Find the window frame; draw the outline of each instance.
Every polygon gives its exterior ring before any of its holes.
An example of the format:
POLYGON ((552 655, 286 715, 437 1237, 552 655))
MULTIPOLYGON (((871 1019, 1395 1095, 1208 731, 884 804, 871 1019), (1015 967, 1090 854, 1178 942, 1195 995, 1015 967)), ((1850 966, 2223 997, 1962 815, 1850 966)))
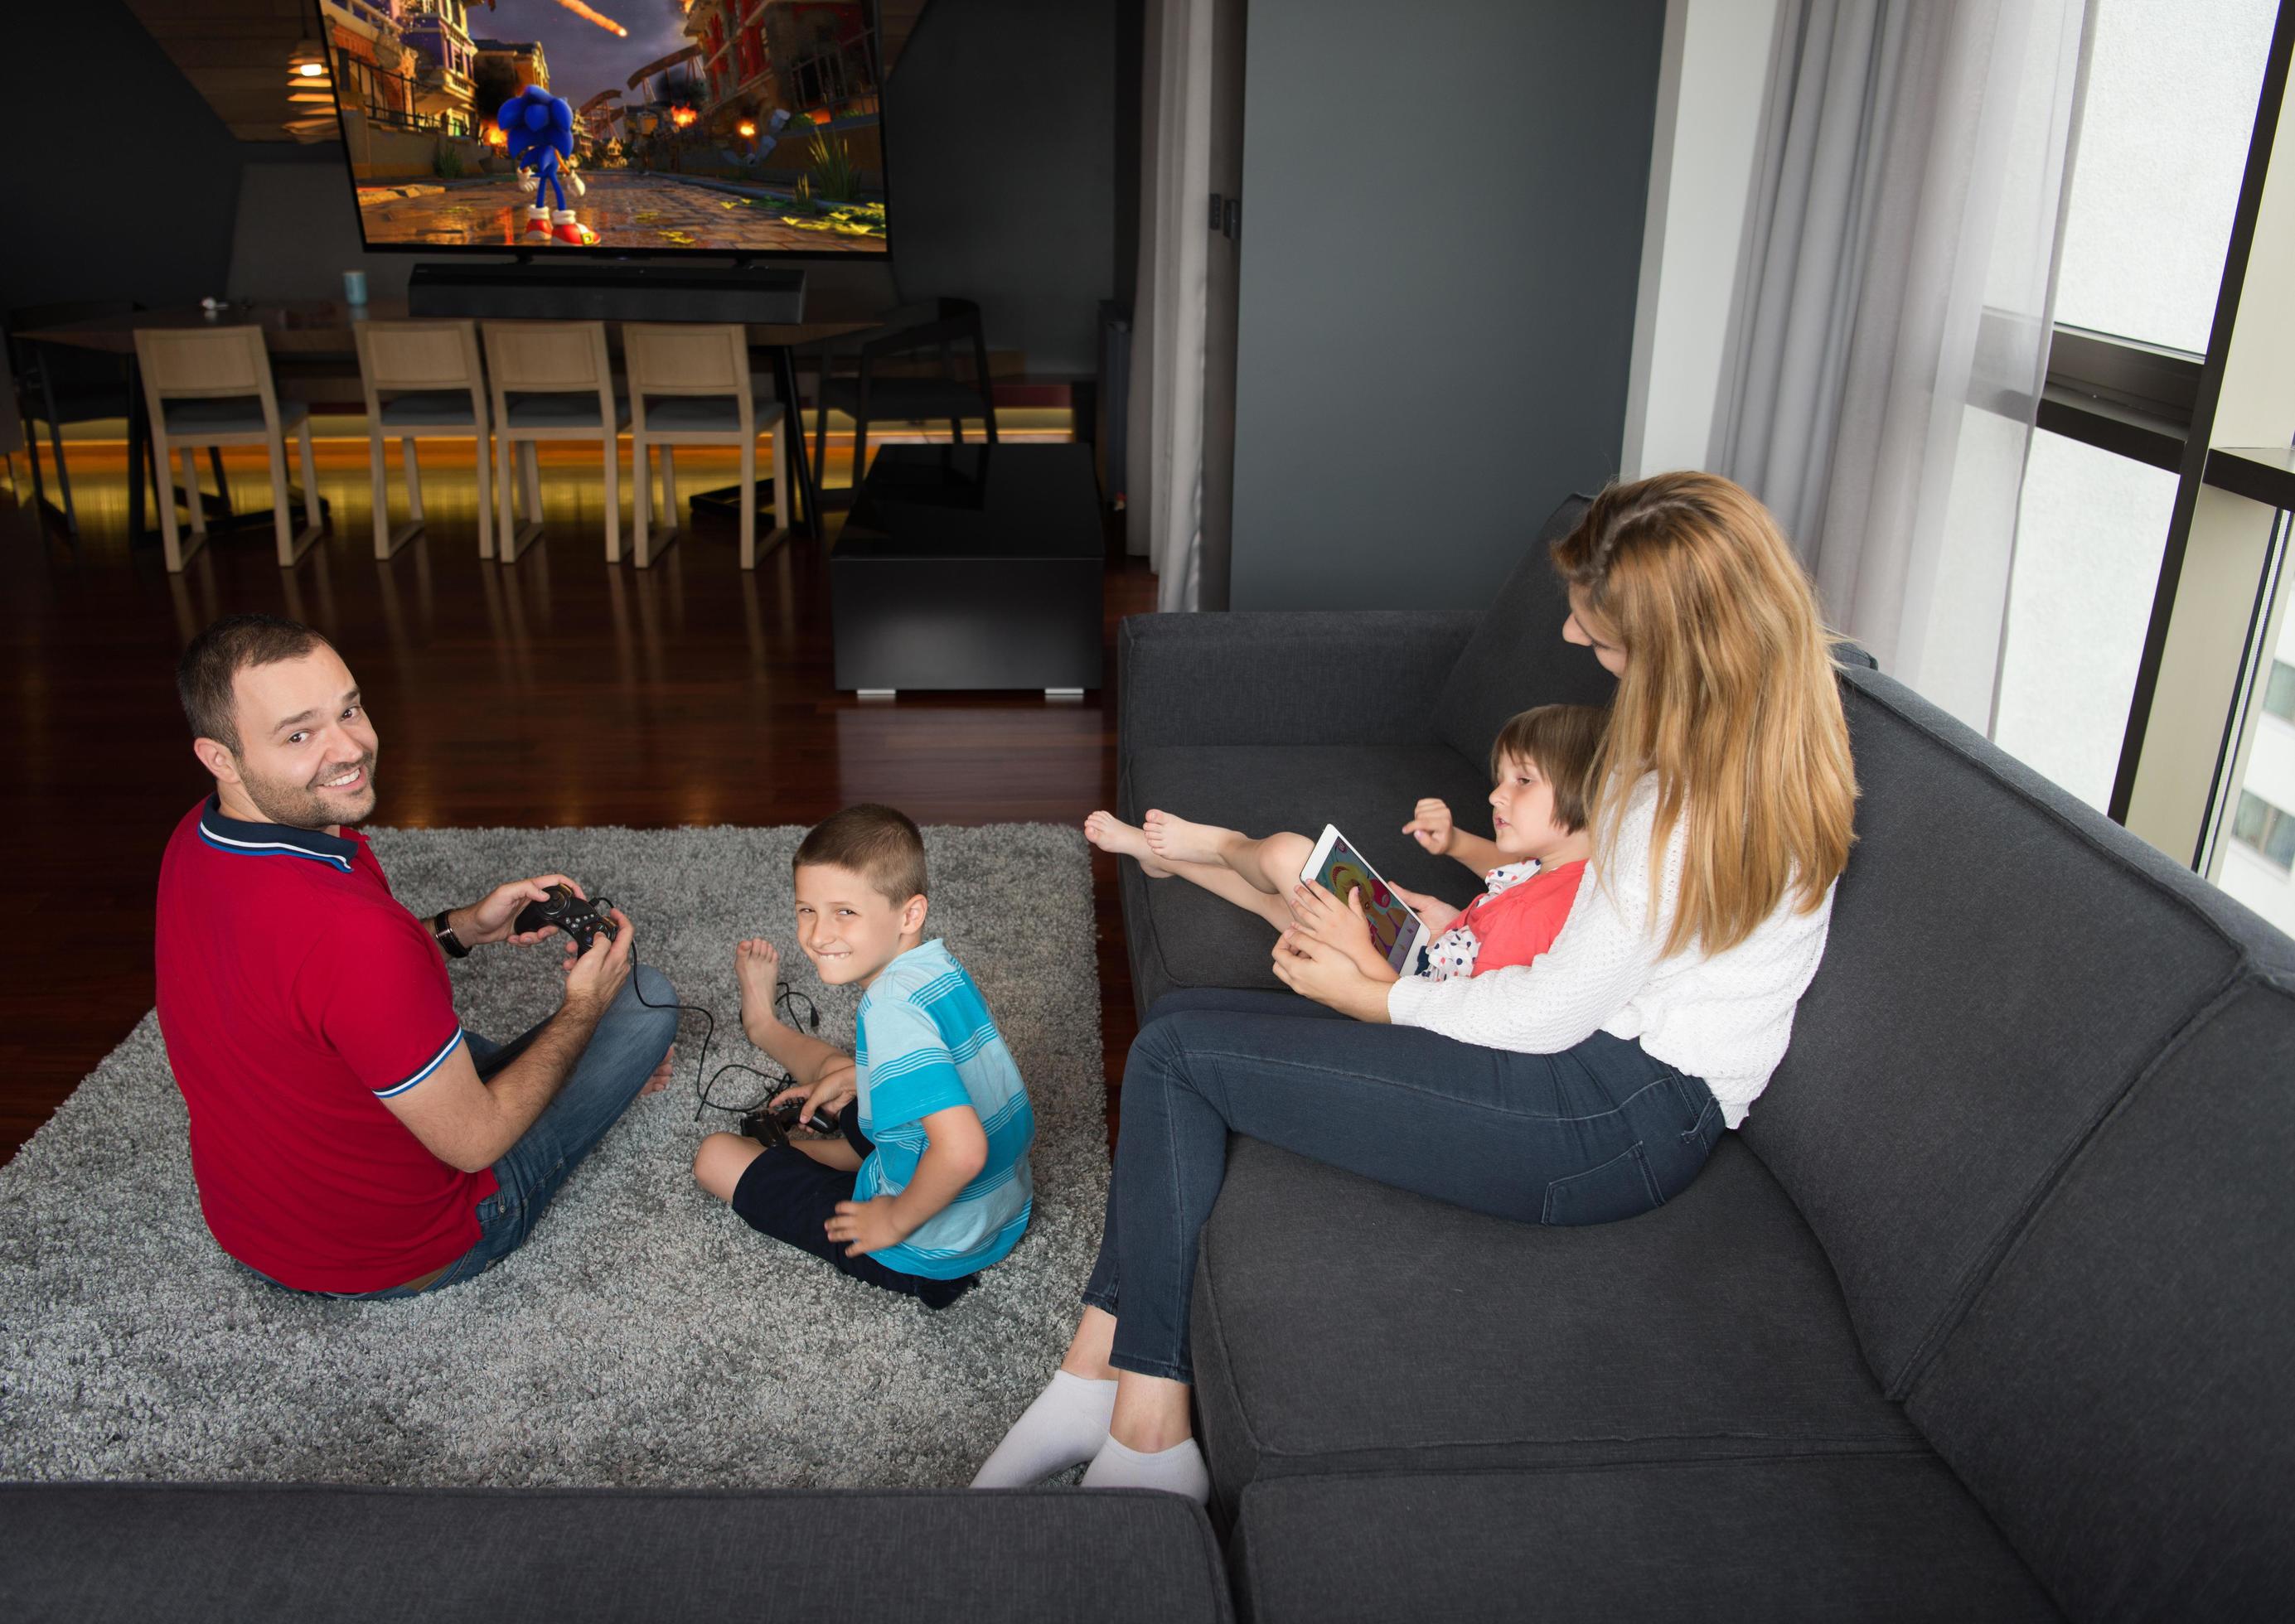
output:
MULTIPOLYGON (((2186 596, 2196 538, 2204 552, 2213 544, 2203 493, 2220 492, 2275 510, 2245 621, 2247 624, 2210 780, 2193 829, 2188 807, 2164 820, 2147 805, 2144 834, 2206 871, 2211 848, 2232 832, 2225 799, 2259 690, 2259 666, 2272 658, 2265 631, 2273 620, 2295 501, 2295 450, 2217 444, 2215 433, 2242 297, 2252 270, 2266 290, 2295 279, 2295 265, 2252 265, 2258 226, 2295 46, 2295 0, 2282 0, 2275 22, 2206 353, 2202 355, 2058 322, 2054 329, 2044 390, 2035 412, 2036 428, 2177 474, 2178 482, 2107 811, 2113 820, 2129 825, 2165 677, 2168 667, 2179 603, 2191 611, 2196 594, 2186 596)), ((2220 621, 2230 612, 2218 601, 2213 612, 2220 621)))

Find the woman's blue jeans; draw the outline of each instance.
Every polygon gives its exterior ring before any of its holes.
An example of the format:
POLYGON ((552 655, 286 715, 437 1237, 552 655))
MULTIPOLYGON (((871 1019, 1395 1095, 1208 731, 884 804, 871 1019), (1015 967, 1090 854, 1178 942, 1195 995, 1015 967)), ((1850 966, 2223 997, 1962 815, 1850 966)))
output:
POLYGON ((1648 1057, 1638 1043, 1599 1032, 1557 1056, 1527 1055, 1463 1043, 1418 1028, 1359 1023, 1289 993, 1205 989, 1159 1000, 1131 1050, 1122 1084, 1119 1145, 1101 1246, 1083 1301, 1117 1317, 1112 1364, 1120 1369, 1189 1383, 1188 1312, 1198 1236, 1222 1185, 1229 1132, 1257 1138, 1376 1180, 1485 1213, 1527 1222, 1579 1226, 1632 1217, 1663 1204, 1695 1179, 1723 1130, 1720 1107, 1705 1083, 1648 1057))

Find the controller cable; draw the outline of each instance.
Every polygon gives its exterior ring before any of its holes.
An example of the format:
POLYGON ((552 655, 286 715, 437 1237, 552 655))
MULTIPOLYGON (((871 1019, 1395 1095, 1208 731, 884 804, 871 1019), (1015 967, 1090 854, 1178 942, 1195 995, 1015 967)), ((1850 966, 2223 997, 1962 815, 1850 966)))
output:
MULTIPOLYGON (((697 1104, 692 1121, 699 1122, 705 1110, 715 1109, 744 1119, 770 1106, 771 1102, 796 1083, 793 1076, 780 1068, 768 1071, 739 1062, 723 1062, 714 1073, 706 1072, 706 1061, 717 1023, 716 1013, 708 1007, 675 1000, 661 1004, 646 997, 636 975, 640 964, 633 944, 629 956, 630 990, 641 1004, 654 1008, 700 1015, 706 1023, 695 1065, 697 1104), (728 1105, 710 1098, 717 1081, 728 1073, 739 1071, 762 1079, 768 1086, 765 1094, 747 1106, 728 1105)), ((789 1024, 816 1035, 821 1025, 819 1010, 811 999, 785 981, 777 981, 773 1004, 775 1012, 789 1024), (801 1019, 795 1006, 801 1004, 804 1009, 801 1019)), ((594 899, 584 899, 592 914, 600 919, 613 912, 617 904, 602 894, 594 899)), ((818 1132, 834 1131, 818 1122, 806 1124, 818 1132)))
MULTIPOLYGON (((633 945, 630 952, 631 991, 639 1002, 649 1008, 698 1014, 705 1019, 704 1037, 694 1065, 697 1103, 692 1120, 698 1122, 706 1110, 715 1109, 742 1117, 766 1106, 796 1083, 792 1075, 778 1067, 770 1072, 741 1062, 725 1061, 713 1073, 705 1071, 718 1018, 710 1008, 677 1000, 659 1004, 646 997, 635 975, 641 965, 633 945), (710 1098, 717 1083, 729 1072, 742 1072, 759 1078, 769 1085, 764 1097, 747 1105, 729 1105, 710 1098)), ((784 981, 777 981, 774 997, 774 1011, 790 1025, 817 1034, 820 1025, 820 1012, 810 998, 784 981), (795 1007, 801 1003, 804 1011, 800 1020, 795 1007)), ((609 898, 597 900, 600 913, 616 907, 609 898)))

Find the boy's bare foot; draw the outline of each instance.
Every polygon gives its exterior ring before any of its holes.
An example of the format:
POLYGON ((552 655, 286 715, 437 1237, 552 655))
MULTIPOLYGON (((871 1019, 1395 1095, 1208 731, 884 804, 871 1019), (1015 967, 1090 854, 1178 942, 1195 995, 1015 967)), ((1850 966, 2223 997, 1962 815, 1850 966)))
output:
POLYGON ((1098 849, 1116 855, 1131 857, 1139 863, 1142 869, 1149 877, 1168 877, 1172 871, 1158 861, 1139 828, 1127 823, 1103 809, 1090 813, 1082 828, 1089 842, 1098 849))
POLYGON ((1151 810, 1145 814, 1141 833, 1148 847, 1158 856, 1168 861, 1225 862, 1227 850, 1242 838, 1234 830, 1194 823, 1161 811, 1151 810))
POLYGON ((746 939, 737 943, 735 953, 737 979, 741 997, 740 1017, 744 1030, 753 1034, 759 1030, 780 1024, 774 1000, 780 979, 780 959, 775 944, 763 939, 746 939))

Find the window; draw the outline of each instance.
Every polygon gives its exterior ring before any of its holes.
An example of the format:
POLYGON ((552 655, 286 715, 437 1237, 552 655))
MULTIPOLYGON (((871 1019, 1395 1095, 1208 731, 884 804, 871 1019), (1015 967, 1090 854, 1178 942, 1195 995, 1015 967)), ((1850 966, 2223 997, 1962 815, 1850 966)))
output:
POLYGON ((2246 790, 2240 792, 2233 834, 2237 841, 2261 854, 2265 861, 2283 873, 2295 869, 2295 817, 2246 790))
POLYGON ((2206 350, 2278 0, 2097 0, 2086 94, 2064 231, 2054 314, 2058 322, 2197 354, 2206 350))
POLYGON ((2027 459, 1993 730, 1997 743, 2291 931, 2295 929, 2295 633, 2285 602, 2290 515, 2295 502, 2295 325, 2275 318, 2295 265, 2295 145, 2282 128, 2291 51, 2295 51, 2295 0, 2095 0, 2082 114, 2060 242, 2048 379, 2027 459))
POLYGON ((2172 473, 2043 430, 2035 434, 2027 456, 1994 730, 1995 742, 2056 783, 2102 811, 2111 797, 2178 482, 2172 473))
POLYGON ((2282 720, 2295 722, 2295 666, 2275 657, 2268 674, 2261 704, 2265 712, 2282 720))

